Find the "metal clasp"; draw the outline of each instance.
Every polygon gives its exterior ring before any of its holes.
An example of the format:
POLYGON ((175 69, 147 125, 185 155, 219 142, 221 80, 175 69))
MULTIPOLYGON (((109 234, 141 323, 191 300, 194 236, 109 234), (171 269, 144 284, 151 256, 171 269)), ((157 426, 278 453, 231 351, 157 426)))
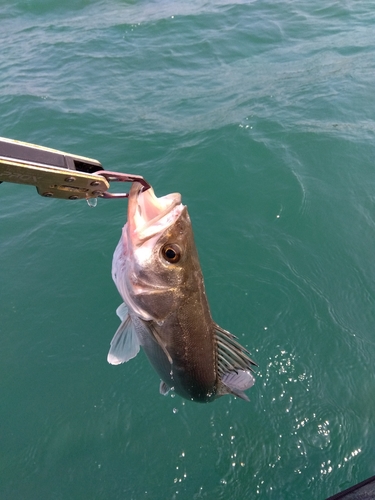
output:
MULTIPOLYGON (((103 170, 96 173, 96 174, 103 177, 111 183, 114 182, 139 182, 143 187, 143 191, 148 190, 151 186, 142 176, 131 174, 122 173, 110 171, 103 170)), ((111 193, 107 191, 100 195, 100 197, 109 199, 118 198, 127 198, 129 195, 129 193, 111 193)))

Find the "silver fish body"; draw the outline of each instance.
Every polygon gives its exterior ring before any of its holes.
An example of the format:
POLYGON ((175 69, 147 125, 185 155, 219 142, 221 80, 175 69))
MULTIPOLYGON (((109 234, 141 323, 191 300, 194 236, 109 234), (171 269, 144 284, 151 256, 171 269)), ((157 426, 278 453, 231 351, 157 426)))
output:
POLYGON ((136 355, 141 345, 161 379, 160 391, 165 395, 171 387, 182 397, 200 402, 207 402, 225 394, 233 394, 247 400, 244 391, 253 385, 252 367, 255 363, 249 358, 248 353, 230 333, 220 328, 212 319, 205 291, 203 279, 188 212, 177 193, 158 198, 154 194, 152 188, 143 192, 140 184, 134 183, 130 191, 128 210, 128 219, 113 258, 112 275, 124 303, 117 311, 122 321, 111 343, 108 360, 112 365, 127 361, 136 355))

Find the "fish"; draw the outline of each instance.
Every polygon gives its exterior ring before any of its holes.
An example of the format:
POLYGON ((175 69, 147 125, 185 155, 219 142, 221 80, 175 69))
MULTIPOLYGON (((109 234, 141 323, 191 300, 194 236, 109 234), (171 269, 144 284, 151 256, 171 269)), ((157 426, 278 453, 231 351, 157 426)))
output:
POLYGON ((212 319, 191 223, 187 208, 181 201, 181 194, 173 193, 157 198, 152 187, 146 190, 139 182, 134 182, 129 192, 127 221, 122 230, 122 235, 113 255, 112 268, 112 278, 124 302, 116 310, 121 322, 111 342, 107 360, 112 366, 124 363, 135 357, 142 348, 161 380, 159 390, 165 396, 171 389, 184 398, 197 402, 210 402, 226 394, 233 395, 248 401, 248 396, 244 393, 256 382, 253 374, 256 363, 250 359, 248 350, 241 346, 234 335, 217 325, 212 319))

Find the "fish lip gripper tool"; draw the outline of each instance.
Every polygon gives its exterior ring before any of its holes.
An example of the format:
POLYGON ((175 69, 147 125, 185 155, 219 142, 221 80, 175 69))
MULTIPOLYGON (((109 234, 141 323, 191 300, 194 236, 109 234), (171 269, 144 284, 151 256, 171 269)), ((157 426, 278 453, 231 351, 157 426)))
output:
POLYGON ((96 198, 121 198, 128 197, 127 193, 109 193, 109 181, 130 182, 139 181, 143 186, 144 191, 150 187, 142 176, 121 173, 104 170, 100 162, 94 159, 76 155, 45 147, 28 143, 0 137, 0 182, 8 182, 22 184, 34 185, 41 196, 72 200, 96 198))

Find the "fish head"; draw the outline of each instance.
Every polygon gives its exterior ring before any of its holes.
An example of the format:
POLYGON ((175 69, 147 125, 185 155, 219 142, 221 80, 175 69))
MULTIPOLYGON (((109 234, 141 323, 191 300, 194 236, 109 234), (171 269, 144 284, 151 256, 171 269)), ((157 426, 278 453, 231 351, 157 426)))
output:
POLYGON ((178 303, 183 299, 184 290, 189 282, 189 277, 195 268, 200 269, 198 258, 194 242, 190 219, 186 207, 181 202, 181 195, 177 193, 169 194, 160 198, 156 197, 152 188, 145 191, 139 183, 134 183, 129 193, 128 220, 123 230, 122 241, 115 253, 113 265, 113 277, 118 289, 128 307, 142 319, 162 322, 168 313, 176 308, 178 303))

